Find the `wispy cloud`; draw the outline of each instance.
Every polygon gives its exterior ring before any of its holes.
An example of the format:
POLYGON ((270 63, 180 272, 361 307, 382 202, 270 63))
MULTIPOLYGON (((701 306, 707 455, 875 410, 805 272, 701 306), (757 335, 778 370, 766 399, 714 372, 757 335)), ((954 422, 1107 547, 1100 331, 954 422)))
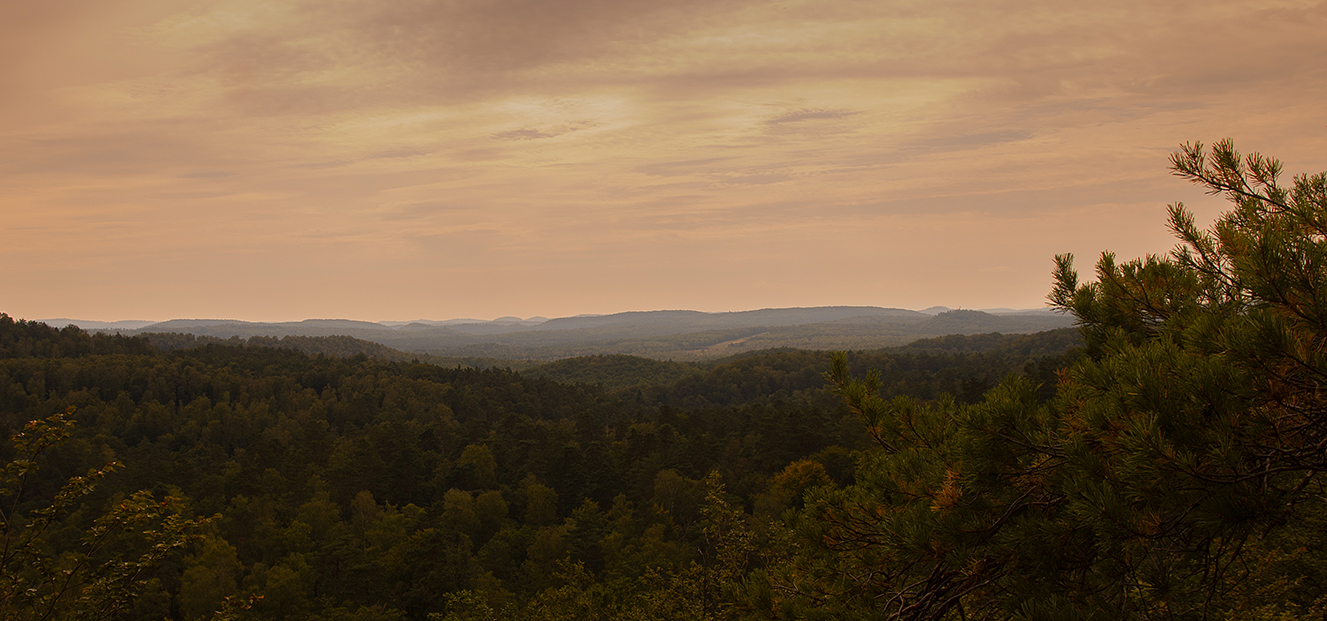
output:
POLYGON ((798 110, 787 111, 765 121, 766 125, 778 125, 808 121, 835 119, 840 119, 853 116, 858 113, 853 111, 816 109, 802 109, 798 110))
POLYGON ((491 136, 499 140, 535 140, 549 138, 553 138, 559 135, 555 133, 547 133, 532 129, 520 129, 516 130, 510 130, 496 133, 491 136))
POLYGON ((1287 159, 1287 170, 1322 170, 1327 92, 1327 3, 1316 0, 1125 2, 902 2, 687 0, 433 2, 429 0, 308 2, 222 0, 185 8, 149 0, 117 3, 7 3, 0 7, 0 257, 4 298, 25 306, 0 311, 38 316, 78 315, 70 303, 98 290, 98 317, 186 315, 271 316, 263 296, 197 297, 226 307, 189 308, 170 283, 189 277, 274 293, 292 316, 426 316, 577 313, 653 307, 743 308, 800 304, 1027 306, 1042 299, 1049 257, 1056 252, 1163 251, 1162 206, 1178 199, 1216 205, 1165 174, 1165 153, 1182 141, 1232 136, 1242 145, 1287 159), (907 262, 941 247, 995 270, 1031 274, 1001 290, 956 264, 949 273, 907 262), (141 274, 144 285, 118 297, 101 286, 125 273, 141 274), (113 237, 88 227, 93 214, 124 225, 113 237), (892 276, 864 286, 862 275, 919 270, 916 282, 892 276), (790 281, 768 292, 748 283, 790 281), (824 261, 853 269, 810 270, 824 261), (39 260, 58 246, 60 262, 39 260))

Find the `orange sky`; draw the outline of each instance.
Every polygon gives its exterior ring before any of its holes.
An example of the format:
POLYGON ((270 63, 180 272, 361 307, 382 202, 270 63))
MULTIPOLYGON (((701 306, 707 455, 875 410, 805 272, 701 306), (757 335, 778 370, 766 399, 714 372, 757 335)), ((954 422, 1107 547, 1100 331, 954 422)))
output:
POLYGON ((1327 3, 1306 1, 1028 2, 505 0, 217 0, 45 0, 0 3, 0 310, 22 318, 145 319, 212 317, 263 320, 339 317, 372 320, 577 314, 673 308, 716 311, 818 305, 1033 307, 1043 304, 1054 253, 1075 252, 1084 268, 1106 248, 1126 257, 1170 249, 1164 205, 1180 199, 1209 220, 1223 205, 1168 174, 1165 158, 1180 142, 1233 137, 1241 148, 1280 157, 1290 173, 1327 170, 1327 3))

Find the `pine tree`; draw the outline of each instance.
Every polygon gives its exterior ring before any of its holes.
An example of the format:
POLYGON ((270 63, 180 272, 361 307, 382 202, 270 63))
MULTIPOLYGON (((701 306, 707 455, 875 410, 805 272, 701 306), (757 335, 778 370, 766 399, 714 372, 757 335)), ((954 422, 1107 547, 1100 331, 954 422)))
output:
POLYGON ((779 616, 914 619, 1145 619, 1272 618, 1322 612, 1323 540, 1317 529, 1325 505, 1319 474, 1327 465, 1327 174, 1296 177, 1291 188, 1279 185, 1280 163, 1258 154, 1242 158, 1226 140, 1205 151, 1201 144, 1186 145, 1172 157, 1172 170, 1235 204, 1210 230, 1200 230, 1180 203, 1170 207, 1170 226, 1182 243, 1172 254, 1120 263, 1108 252, 1097 262, 1095 282, 1080 285, 1069 255, 1057 257, 1052 305, 1077 317, 1088 355, 1061 373, 1056 400, 1038 406, 1037 387, 1026 378, 1009 378, 972 407, 947 399, 928 403, 879 397, 880 377, 850 378, 845 356, 837 356, 828 377, 867 427, 878 448, 860 455, 855 485, 811 493, 800 523, 805 552, 770 576, 779 616))

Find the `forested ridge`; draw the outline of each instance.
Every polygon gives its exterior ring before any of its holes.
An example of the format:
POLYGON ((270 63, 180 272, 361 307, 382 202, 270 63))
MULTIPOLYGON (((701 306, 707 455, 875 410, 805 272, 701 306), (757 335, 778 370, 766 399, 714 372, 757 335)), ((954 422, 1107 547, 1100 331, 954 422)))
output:
POLYGON ((1081 283, 1071 255, 1056 256, 1051 304, 1078 321, 1077 331, 936 338, 889 350, 828 353, 782 350, 745 354, 706 365, 679 365, 615 355, 566 360, 521 372, 343 355, 339 341, 329 357, 253 340, 161 351, 145 339, 95 335, 0 316, 0 430, 13 440, 2 446, 0 611, 15 619, 706 619, 1089 620, 1093 619, 1321 619, 1327 604, 1327 404, 1322 379, 1327 376, 1327 174, 1303 175, 1282 186, 1279 162, 1220 143, 1186 145, 1172 156, 1172 170, 1234 204, 1210 229, 1200 229, 1182 205, 1171 206, 1169 226, 1181 242, 1173 254, 1122 262, 1104 252, 1090 281, 1081 283))
MULTIPOLYGON (((668 363, 628 357, 565 360, 558 367, 581 366, 581 382, 561 383, 505 369, 477 369, 355 356, 309 355, 296 350, 298 338, 234 340, 109 336, 0 317, 0 432, 9 438, 26 422, 74 408, 74 437, 44 455, 19 512, 36 507, 70 477, 117 459, 125 468, 104 480, 49 540, 54 547, 72 544, 104 505, 140 489, 174 497, 198 517, 220 515, 194 550, 158 567, 135 607, 136 618, 206 618, 230 595, 263 594, 250 613, 262 617, 401 614, 411 619, 448 611, 448 594, 471 589, 495 607, 525 605, 566 582, 568 570, 602 581, 678 579, 701 555, 707 476, 714 471, 733 510, 773 522, 810 484, 853 481, 853 451, 866 445, 860 421, 826 390, 827 353, 788 351, 752 355, 698 368, 671 382, 648 384, 637 367, 668 363), (604 381, 623 374, 633 378, 628 390, 605 390, 604 381)), ((901 379, 890 391, 925 398, 956 388, 975 395, 1009 372, 1055 367, 1016 344, 1046 341, 1048 336, 996 337, 969 337, 968 351, 947 354, 941 347, 853 354, 855 368, 884 370, 901 379)), ((1063 356, 1074 340, 1050 336, 1063 356)))
MULTIPOLYGON (((380 344, 379 355, 387 348, 455 359, 499 359, 551 361, 574 356, 630 354, 658 359, 707 360, 734 354, 783 347, 813 349, 878 348, 901 345, 917 339, 949 334, 1030 333, 1070 326, 1071 318, 1045 313, 995 315, 971 310, 946 311, 934 316, 914 311, 870 307, 775 308, 733 313, 703 313, 695 311, 628 312, 602 316, 558 318, 535 323, 507 322, 389 325, 347 320, 310 320, 282 323, 254 323, 226 320, 172 320, 121 332, 128 334, 150 334, 154 341, 170 347, 232 339, 271 338, 297 339, 272 345, 300 348, 329 347, 331 343, 314 343, 308 339, 334 337, 343 340, 353 338, 380 344), (192 341, 164 336, 179 333, 195 335, 192 341)), ((363 344, 354 346, 376 355, 363 344)))

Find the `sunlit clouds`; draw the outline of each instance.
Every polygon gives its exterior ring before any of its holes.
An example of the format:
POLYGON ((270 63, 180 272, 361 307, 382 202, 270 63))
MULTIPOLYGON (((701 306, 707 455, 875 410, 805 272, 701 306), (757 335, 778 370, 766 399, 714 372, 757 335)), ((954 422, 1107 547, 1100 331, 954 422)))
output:
POLYGON ((0 15, 0 310, 18 317, 299 319, 309 317, 384 319, 561 315, 669 308, 716 310, 828 305, 1030 307, 1042 305, 1054 253, 1073 251, 1085 262, 1107 248, 1125 257, 1168 250, 1164 205, 1181 199, 1209 219, 1222 205, 1167 174, 1166 155, 1183 141, 1234 138, 1241 148, 1279 156, 1291 173, 1326 170, 1327 5, 1320 2, 810 2, 222 1, 191 4, 127 0, 118 2, 7 3, 0 15))

